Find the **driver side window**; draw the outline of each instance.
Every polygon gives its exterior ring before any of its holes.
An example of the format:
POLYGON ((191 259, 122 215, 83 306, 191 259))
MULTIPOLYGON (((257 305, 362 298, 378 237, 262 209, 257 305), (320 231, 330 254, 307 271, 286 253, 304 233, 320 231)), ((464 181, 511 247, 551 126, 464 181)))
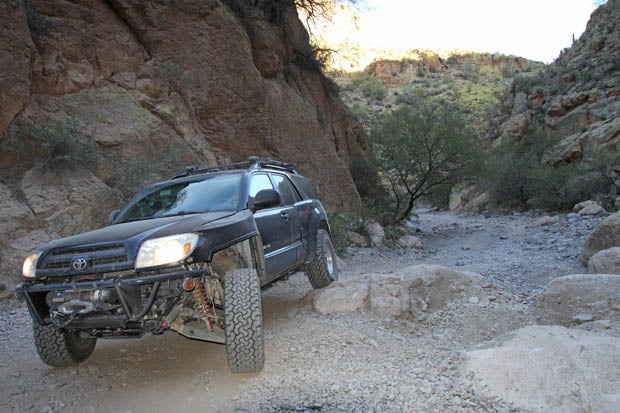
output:
POLYGON ((265 189, 274 189, 272 184, 267 174, 257 174, 252 177, 250 185, 250 191, 249 195, 251 198, 255 197, 258 192, 265 189))

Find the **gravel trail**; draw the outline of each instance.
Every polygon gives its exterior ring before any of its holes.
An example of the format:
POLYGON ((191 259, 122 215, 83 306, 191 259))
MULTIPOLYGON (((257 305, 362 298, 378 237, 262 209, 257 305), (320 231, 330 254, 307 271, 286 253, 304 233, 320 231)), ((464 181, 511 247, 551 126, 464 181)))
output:
POLYGON ((531 323, 526 307, 533 294, 555 277, 586 271, 578 259, 585 238, 604 217, 559 216, 556 222, 543 226, 532 226, 540 215, 529 213, 508 215, 459 217, 450 213, 419 210, 411 225, 425 245, 424 251, 379 249, 351 249, 340 278, 351 279, 372 274, 387 274, 413 264, 440 264, 454 269, 479 273, 502 288, 495 300, 484 307, 475 302, 455 302, 421 320, 385 318, 370 314, 320 316, 303 305, 303 298, 312 288, 303 274, 294 274, 262 291, 265 326, 266 364, 261 373, 232 375, 226 367, 224 346, 189 340, 171 332, 158 337, 145 337, 135 340, 99 340, 93 356, 80 366, 61 369, 49 368, 39 360, 32 342, 30 318, 25 307, 6 301, 0 302, 0 411, 32 412, 258 412, 447 412, 506 412, 519 411, 502 400, 485 398, 470 377, 464 377, 459 369, 464 352, 479 344, 531 323))

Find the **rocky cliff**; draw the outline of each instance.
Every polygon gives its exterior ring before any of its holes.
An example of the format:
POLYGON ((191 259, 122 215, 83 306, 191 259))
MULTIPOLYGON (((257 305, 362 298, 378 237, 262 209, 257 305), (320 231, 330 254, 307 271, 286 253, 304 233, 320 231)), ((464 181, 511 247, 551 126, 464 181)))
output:
POLYGON ((599 7, 592 15, 584 33, 571 47, 563 51, 556 61, 537 73, 516 79, 504 102, 503 114, 498 127, 490 134, 497 144, 508 139, 520 139, 524 134, 537 128, 545 131, 549 146, 542 161, 552 166, 583 159, 595 150, 603 149, 608 152, 617 153, 616 147, 620 138, 620 38, 620 0, 609 0, 606 5, 599 7))
POLYGON ((108 212, 142 184, 165 176, 187 164, 202 165, 241 159, 251 155, 269 156, 298 164, 298 169, 319 185, 323 201, 334 210, 350 210, 359 206, 359 197, 347 168, 350 158, 364 156, 367 143, 362 127, 354 120, 314 60, 307 33, 299 19, 293 1, 205 0, 170 1, 112 0, 84 0, 68 2, 60 0, 8 0, 0 3, 0 116, 0 285, 17 283, 22 257, 38 242, 104 225, 108 212))

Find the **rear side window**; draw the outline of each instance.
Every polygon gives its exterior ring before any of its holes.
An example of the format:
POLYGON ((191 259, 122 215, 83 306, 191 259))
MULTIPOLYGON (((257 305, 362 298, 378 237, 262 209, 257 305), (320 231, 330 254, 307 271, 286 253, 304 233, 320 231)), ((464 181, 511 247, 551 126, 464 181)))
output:
POLYGON ((304 199, 319 199, 309 181, 303 177, 298 175, 291 175, 291 179, 297 189, 304 199))

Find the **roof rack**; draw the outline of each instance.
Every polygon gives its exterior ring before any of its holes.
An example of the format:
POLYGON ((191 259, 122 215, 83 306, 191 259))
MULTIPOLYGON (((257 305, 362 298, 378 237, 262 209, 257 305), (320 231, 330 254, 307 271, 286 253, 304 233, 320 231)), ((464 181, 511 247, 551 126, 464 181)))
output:
POLYGON ((266 158, 253 156, 249 158, 251 163, 252 162, 262 167, 269 167, 281 169, 285 170, 292 173, 297 173, 295 164, 291 164, 271 159, 272 158, 266 158))
POLYGON ((285 170, 291 173, 298 174, 295 169, 295 165, 286 163, 268 158, 253 156, 246 161, 210 167, 200 168, 194 165, 188 166, 182 171, 175 174, 171 179, 176 179, 193 175, 205 173, 214 172, 231 169, 244 169, 254 167, 268 167, 285 170))

